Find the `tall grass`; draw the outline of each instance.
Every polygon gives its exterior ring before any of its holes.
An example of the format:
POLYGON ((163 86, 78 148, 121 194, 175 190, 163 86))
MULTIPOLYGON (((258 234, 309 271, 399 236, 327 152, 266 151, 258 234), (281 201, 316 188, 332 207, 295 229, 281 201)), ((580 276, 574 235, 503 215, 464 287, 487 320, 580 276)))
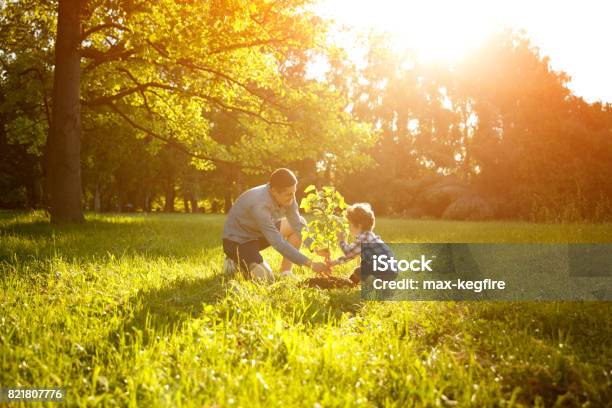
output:
MULTIPOLYGON (((280 281, 268 286, 240 280, 225 281, 221 274, 222 254, 219 241, 224 217, 197 215, 88 215, 86 225, 51 227, 40 213, 0 213, 0 384, 4 386, 66 387, 68 405, 79 406, 354 406, 606 406, 612 398, 612 307, 611 303, 361 302, 358 290, 324 291, 302 287, 299 281, 280 281)), ((379 219, 376 231, 390 242, 611 242, 611 225, 534 225, 526 223, 473 223, 379 219)), ((263 255, 277 268, 281 258, 270 248, 263 255)), ((349 275, 352 264, 341 268, 335 273, 349 275)), ((303 278, 311 273, 298 268, 296 272, 303 278)))

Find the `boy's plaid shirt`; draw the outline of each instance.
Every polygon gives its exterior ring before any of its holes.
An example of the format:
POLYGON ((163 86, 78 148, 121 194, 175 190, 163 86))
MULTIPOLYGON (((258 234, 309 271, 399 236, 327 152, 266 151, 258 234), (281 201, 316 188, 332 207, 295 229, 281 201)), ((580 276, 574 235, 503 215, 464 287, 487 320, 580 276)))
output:
POLYGON ((390 254, 390 250, 386 244, 382 241, 380 237, 376 235, 371 231, 364 231, 358 235, 353 243, 347 244, 343 239, 339 244, 344 254, 344 255, 332 261, 330 265, 334 266, 346 262, 360 255, 361 253, 361 244, 376 244, 369 247, 375 255, 390 254))

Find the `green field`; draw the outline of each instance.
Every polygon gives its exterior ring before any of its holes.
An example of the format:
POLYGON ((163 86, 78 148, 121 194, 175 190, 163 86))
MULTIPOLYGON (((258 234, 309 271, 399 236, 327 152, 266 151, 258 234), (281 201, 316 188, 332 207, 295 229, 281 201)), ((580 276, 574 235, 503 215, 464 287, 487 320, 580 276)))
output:
MULTIPOLYGON (((0 386, 66 387, 68 405, 91 406, 307 406, 609 406, 612 396, 612 303, 590 302, 520 303, 470 302, 361 302, 358 289, 326 291, 301 287, 299 281, 280 281, 266 287, 243 281, 226 281, 220 276, 223 257, 219 241, 224 217, 208 215, 89 215, 87 224, 53 228, 41 213, 0 213, 0 386)), ((505 222, 473 223, 379 219, 376 232, 392 242, 612 242, 612 225, 549 225, 505 222)), ((281 262, 279 256, 270 249, 263 254, 274 268, 281 262)), ((335 272, 347 276, 354 265, 349 264, 335 272)), ((300 278, 311 273, 297 269, 300 278)))

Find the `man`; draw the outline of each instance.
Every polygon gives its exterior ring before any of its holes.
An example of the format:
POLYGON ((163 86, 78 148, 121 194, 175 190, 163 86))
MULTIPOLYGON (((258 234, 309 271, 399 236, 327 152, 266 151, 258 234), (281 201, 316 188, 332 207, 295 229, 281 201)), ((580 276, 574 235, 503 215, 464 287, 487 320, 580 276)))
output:
POLYGON ((223 233, 223 248, 226 256, 224 267, 225 273, 233 273, 238 267, 249 277, 265 280, 273 280, 273 274, 268 264, 263 259, 259 251, 271 246, 283 256, 280 271, 281 277, 292 276, 292 264, 304 265, 319 273, 328 272, 327 264, 313 261, 299 251, 302 242, 301 231, 306 225, 304 218, 300 216, 295 196, 297 184, 297 177, 289 169, 281 168, 273 172, 268 183, 253 188, 240 195, 227 215, 223 233))

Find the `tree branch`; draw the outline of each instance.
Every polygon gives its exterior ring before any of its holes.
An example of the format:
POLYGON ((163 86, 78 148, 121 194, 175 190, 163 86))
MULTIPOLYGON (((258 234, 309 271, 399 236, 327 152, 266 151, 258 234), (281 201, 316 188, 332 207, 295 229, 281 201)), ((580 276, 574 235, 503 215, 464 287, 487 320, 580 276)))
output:
MULTIPOLYGON (((137 82, 134 76, 128 71, 128 75, 132 81, 137 85, 112 95, 100 97, 92 101, 81 100, 81 103, 86 106, 105 105, 116 101, 136 92, 143 92, 151 88, 156 88, 165 90, 190 97, 199 98, 207 101, 226 111, 233 112, 238 112, 253 117, 270 125, 291 126, 291 124, 287 122, 276 121, 267 119, 260 113, 251 111, 251 110, 228 104, 216 98, 203 94, 186 90, 175 86, 152 81, 144 83, 137 82)), ((121 70, 125 72, 126 70, 122 68, 121 70)))
POLYGON ((110 23, 106 23, 91 27, 83 32, 81 37, 81 41, 85 40, 87 37, 96 32, 104 30, 108 28, 113 28, 124 31, 131 32, 131 30, 127 27, 117 23, 109 22, 110 23))
POLYGON ((232 44, 211 50, 208 54, 212 55, 224 52, 232 51, 237 49, 246 48, 263 45, 281 44, 289 39, 287 38, 283 38, 279 39, 275 38, 264 40, 257 40, 249 42, 232 44))
POLYGON ((265 96, 257 92, 242 82, 235 79, 227 74, 209 67, 196 64, 192 61, 185 58, 182 58, 175 61, 180 65, 184 66, 193 70, 197 70, 207 72, 223 79, 242 88, 250 94, 260 99, 265 103, 268 103, 279 108, 283 108, 285 107, 273 101, 272 102, 272 97, 265 96))
POLYGON ((84 69, 89 70, 98 66, 103 63, 121 59, 125 59, 138 52, 138 50, 134 48, 128 49, 125 48, 125 41, 123 41, 105 51, 101 51, 91 47, 85 47, 81 48, 80 53, 81 57, 93 60, 93 62, 84 69))
MULTIPOLYGON (((272 100, 272 96, 266 96, 259 93, 254 90, 247 85, 233 78, 229 75, 209 67, 200 65, 187 58, 179 58, 175 60, 177 64, 191 69, 195 71, 201 71, 209 73, 221 78, 244 89, 250 94, 262 100, 264 103, 268 103, 281 109, 285 108, 272 100)), ((162 44, 156 44, 148 40, 146 41, 161 57, 171 59, 170 55, 162 44)), ((160 65, 164 64, 157 64, 160 65)))
POLYGON ((219 163, 233 165, 243 168, 262 171, 268 169, 258 166, 245 166, 231 161, 220 159, 205 155, 193 153, 183 145, 175 140, 158 134, 149 129, 144 127, 137 123, 126 114, 119 109, 114 103, 108 103, 107 106, 108 106, 131 126, 154 138, 162 141, 175 148, 179 151, 189 156, 202 160, 207 160, 215 163, 219 163))

